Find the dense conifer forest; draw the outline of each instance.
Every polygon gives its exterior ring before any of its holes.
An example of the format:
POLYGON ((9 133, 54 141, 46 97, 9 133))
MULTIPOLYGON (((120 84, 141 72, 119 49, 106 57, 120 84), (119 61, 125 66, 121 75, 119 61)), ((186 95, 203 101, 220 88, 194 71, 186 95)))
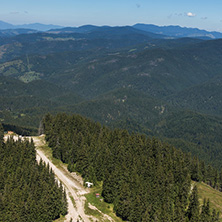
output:
POLYGON ((14 221, 22 222, 49 222, 54 220, 67 213, 67 207, 66 194, 61 184, 56 181, 54 174, 42 161, 38 164, 36 160, 36 154, 34 144, 33 142, 19 140, 15 141, 11 138, 4 144, 2 126, 0 126, 0 222, 16 222, 14 221))
POLYGON ((222 191, 222 177, 217 170, 210 166, 207 166, 196 158, 177 149, 154 138, 149 138, 141 134, 129 134, 128 131, 117 129, 111 130, 87 119, 78 115, 69 116, 65 114, 59 114, 55 116, 48 114, 43 121, 43 125, 47 141, 53 152, 53 156, 68 164, 69 171, 77 171, 84 177, 85 181, 92 181, 95 185, 102 181, 102 195, 105 201, 114 204, 114 210, 118 216, 127 221, 179 221, 208 222, 218 221, 219 216, 215 210, 209 208, 209 201, 205 200, 202 207, 198 200, 198 191, 196 186, 193 187, 191 181, 203 181, 218 190, 222 191))

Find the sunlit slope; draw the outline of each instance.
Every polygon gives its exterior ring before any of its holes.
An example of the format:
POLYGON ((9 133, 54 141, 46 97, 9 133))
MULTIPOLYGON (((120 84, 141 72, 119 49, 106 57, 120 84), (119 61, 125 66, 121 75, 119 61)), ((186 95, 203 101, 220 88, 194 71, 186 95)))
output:
POLYGON ((204 183, 196 183, 198 188, 198 191, 200 199, 200 203, 203 204, 204 197, 205 198, 210 200, 210 207, 212 207, 219 211, 220 215, 220 221, 222 221, 222 192, 220 192, 216 190, 204 183))

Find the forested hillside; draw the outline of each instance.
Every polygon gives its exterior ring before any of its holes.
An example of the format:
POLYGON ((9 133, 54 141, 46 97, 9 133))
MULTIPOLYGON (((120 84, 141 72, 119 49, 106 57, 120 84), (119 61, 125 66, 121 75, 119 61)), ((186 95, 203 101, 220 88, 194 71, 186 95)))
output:
POLYGON ((122 88, 130 88, 147 94, 154 97, 163 98, 179 92, 188 88, 211 80, 215 77, 220 76, 222 68, 220 61, 221 59, 221 40, 204 41, 204 42, 193 44, 185 41, 171 48, 167 48, 161 46, 154 48, 141 43, 143 47, 139 51, 140 45, 132 45, 126 50, 117 47, 114 51, 105 47, 107 40, 103 38, 104 46, 100 47, 95 45, 95 49, 84 50, 84 48, 74 49, 70 49, 74 41, 51 41, 43 41, 46 46, 54 49, 62 44, 67 44, 60 52, 48 52, 47 48, 41 47, 41 41, 34 42, 38 48, 44 51, 44 56, 38 53, 24 54, 18 58, 10 60, 0 65, 0 69, 1 75, 15 77, 25 82, 38 79, 45 80, 69 89, 87 98, 91 98, 98 96, 111 90, 122 88))
POLYGON ((164 139, 164 141, 169 140, 167 141, 186 152, 190 152, 194 155, 207 162, 213 165, 219 169, 221 169, 221 159, 222 155, 221 144, 222 120, 220 117, 216 117, 198 113, 190 111, 179 111, 170 113, 166 118, 164 118, 155 125, 154 135, 164 139))
POLYGON ((121 130, 117 129, 111 130, 78 115, 68 116, 65 114, 60 114, 53 116, 49 114, 45 116, 43 123, 44 129, 49 146, 52 148, 53 156, 68 164, 69 171, 77 171, 84 177, 85 181, 92 181, 96 186, 99 182, 103 181, 102 195, 107 203, 113 203, 116 214, 125 220, 134 221, 218 221, 218 216, 215 210, 209 209, 209 203, 205 203, 201 209, 198 199, 198 192, 196 187, 191 188, 191 179, 197 181, 203 181, 216 189, 221 191, 222 183, 222 174, 210 166, 205 166, 204 162, 202 162, 188 154, 182 152, 167 144, 162 143, 155 138, 151 139, 141 134, 130 134, 125 130, 121 130))
POLYGON ((221 39, 207 41, 189 38, 169 39, 165 36, 134 29, 130 27, 105 27, 85 26, 78 29, 68 28, 48 32, 25 34, 0 38, 0 120, 4 125, 5 130, 12 130, 24 135, 37 133, 43 116, 47 113, 55 114, 59 112, 70 114, 77 113, 88 117, 112 128, 116 127, 142 133, 160 138, 163 141, 167 141, 185 152, 190 152, 194 155, 219 169, 222 165, 221 134, 222 130, 221 76, 222 68, 221 64, 222 54, 221 39))
POLYGON ((60 215, 66 215, 67 211, 67 205, 66 194, 61 184, 56 180, 53 172, 42 161, 38 164, 36 160, 36 154, 33 142, 23 141, 19 140, 14 142, 11 137, 5 144, 3 140, 3 129, 0 125, 0 221, 5 222, 12 222, 17 221, 21 222, 29 221, 50 222, 60 217, 60 215))
POLYGON ((221 116, 222 110, 222 81, 221 76, 218 76, 210 81, 209 81, 184 90, 176 94, 171 95, 167 100, 168 102, 177 107, 190 109, 193 110, 208 114, 219 116, 221 116))
MULTIPOLYGON (((30 131, 37 133, 39 124, 42 118, 44 113, 51 112, 55 112, 56 109, 61 109, 58 107, 64 106, 68 104, 75 104, 84 100, 77 95, 65 89, 54 84, 50 83, 40 80, 33 81, 28 83, 21 82, 21 81, 10 77, 6 77, 0 76, 0 119, 2 123, 24 127, 29 128, 29 132, 30 131)), ((21 134, 18 130, 17 133, 21 134)), ((65 110, 62 107, 61 110, 65 110)), ((5 130, 9 130, 8 128, 5 130)))

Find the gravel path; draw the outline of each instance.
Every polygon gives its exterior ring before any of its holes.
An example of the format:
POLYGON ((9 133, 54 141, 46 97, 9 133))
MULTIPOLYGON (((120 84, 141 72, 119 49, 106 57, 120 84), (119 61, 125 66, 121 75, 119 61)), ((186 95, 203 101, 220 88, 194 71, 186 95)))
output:
POLYGON ((40 160, 40 158, 47 164, 51 167, 55 174, 58 179, 62 182, 65 187, 67 195, 68 205, 68 213, 66 216, 66 222, 69 222, 72 218, 74 222, 83 220, 85 222, 90 222, 89 217, 85 213, 84 211, 85 197, 81 195, 83 195, 87 193, 84 188, 80 186, 72 180, 67 177, 62 170, 58 169, 45 155, 42 151, 38 149, 40 146, 44 145, 42 140, 37 137, 33 137, 33 140, 36 146, 37 147, 36 151, 37 153, 37 160, 40 160), (74 199, 75 203, 75 206, 74 206, 70 197, 70 196, 74 199))

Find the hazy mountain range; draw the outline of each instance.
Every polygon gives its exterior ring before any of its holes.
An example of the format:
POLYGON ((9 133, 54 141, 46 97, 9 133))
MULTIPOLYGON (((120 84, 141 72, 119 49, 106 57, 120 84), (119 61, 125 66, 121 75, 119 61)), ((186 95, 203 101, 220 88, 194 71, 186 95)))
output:
POLYGON ((37 23, 27 24, 19 25, 15 25, 2 21, 0 21, 0 30, 9 29, 31 29, 41 31, 46 31, 51 29, 62 28, 62 26, 54 25, 48 25, 37 23))
POLYGON ((197 28, 191 28, 176 26, 171 25, 169 26, 158 26, 150 24, 136 24, 132 27, 145 31, 153 32, 153 33, 165 35, 171 37, 181 38, 186 37, 197 38, 199 37, 213 39, 218 38, 222 38, 222 33, 218 32, 210 32, 205 30, 201 30, 197 28))
MULTIPOLYGON (((62 26, 49 24, 49 25, 37 23, 18 25, 14 25, 0 20, 0 36, 6 36, 6 35, 10 36, 23 33, 30 33, 40 31, 49 31, 52 33, 85 33, 94 31, 100 29, 108 29, 112 27, 107 26, 102 26, 86 25, 78 27, 64 27, 62 26), (24 29, 26 30, 19 30, 24 29)), ((222 33, 218 32, 210 32, 205 30, 201 30, 196 28, 191 28, 176 26, 159 26, 151 24, 136 24, 130 27, 143 31, 165 36, 163 38, 181 38, 188 37, 192 38, 213 39, 222 38, 222 33)))

